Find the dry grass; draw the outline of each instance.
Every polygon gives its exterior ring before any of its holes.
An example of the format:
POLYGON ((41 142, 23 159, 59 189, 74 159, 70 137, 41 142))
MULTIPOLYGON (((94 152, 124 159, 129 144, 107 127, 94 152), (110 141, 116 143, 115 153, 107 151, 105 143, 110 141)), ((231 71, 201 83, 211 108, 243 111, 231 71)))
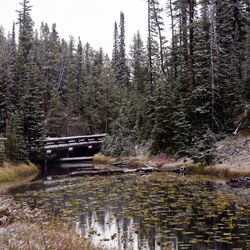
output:
POLYGON ((115 163, 115 159, 111 157, 99 154, 95 154, 97 155, 94 155, 93 160, 94 163, 99 164, 103 164, 108 165, 113 163, 114 161, 115 163))
POLYGON ((95 250, 100 248, 96 248, 86 239, 77 235, 72 227, 65 224, 60 224, 57 220, 52 218, 42 210, 36 208, 32 209, 26 204, 22 202, 17 203, 12 197, 4 195, 0 195, 0 250, 5 249, 21 249, 28 250, 35 249, 76 250, 80 249, 87 250, 95 250))
POLYGON ((0 182, 14 181, 15 180, 18 178, 27 176, 31 175, 36 174, 40 171, 39 170, 34 164, 14 164, 9 162, 5 162, 3 167, 1 168, 0 169, 0 182))
POLYGON ((143 167, 148 163, 149 159, 147 156, 135 156, 137 157, 133 157, 129 159, 128 158, 129 164, 130 166, 134 168, 141 168, 143 167))
POLYGON ((208 167, 200 165, 194 165, 186 168, 187 173, 190 174, 196 174, 201 175, 210 176, 228 179, 243 176, 250 176, 250 171, 242 171, 239 169, 237 169, 235 170, 226 166, 216 167, 218 166, 208 166, 208 167))
POLYGON ((82 238, 75 234, 74 230, 70 228, 65 225, 56 225, 51 223, 47 225, 43 225, 42 223, 16 222, 4 228, 0 235, 0 249, 21 249, 28 250, 33 249, 74 250, 80 250, 78 249, 87 250, 93 250, 100 249, 93 246, 89 241, 84 238, 82 238))
POLYGON ((132 166, 130 167, 139 168, 144 167, 144 166, 148 161, 149 160, 147 156, 126 157, 122 157, 114 158, 106 156, 100 154, 96 154, 93 158, 94 163, 98 164, 109 165, 110 165, 116 162, 128 162, 128 165, 132 166))

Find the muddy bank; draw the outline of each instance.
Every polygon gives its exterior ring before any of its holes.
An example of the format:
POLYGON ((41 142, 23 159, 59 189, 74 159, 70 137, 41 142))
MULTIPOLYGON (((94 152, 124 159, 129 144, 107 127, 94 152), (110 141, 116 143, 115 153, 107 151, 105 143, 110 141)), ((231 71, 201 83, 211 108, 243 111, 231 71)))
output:
POLYGON ((66 249, 76 250, 81 249, 92 250, 96 249, 85 239, 81 238, 75 234, 74 230, 66 225, 53 222, 53 220, 41 210, 37 209, 32 209, 24 203, 17 203, 9 196, 1 194, 0 197, 0 249, 66 249))

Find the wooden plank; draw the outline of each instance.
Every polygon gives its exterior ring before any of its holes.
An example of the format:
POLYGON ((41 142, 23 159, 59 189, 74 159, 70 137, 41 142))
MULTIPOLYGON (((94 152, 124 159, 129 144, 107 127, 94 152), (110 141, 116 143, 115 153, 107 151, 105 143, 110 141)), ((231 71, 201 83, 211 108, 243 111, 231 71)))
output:
POLYGON ((57 144, 45 145, 44 148, 46 150, 56 150, 65 149, 69 147, 75 147, 88 146, 102 144, 102 141, 99 141, 95 142, 87 142, 71 143, 57 144))
POLYGON ((42 142, 46 142, 44 143, 51 142, 61 141, 78 140, 95 139, 107 137, 106 136, 105 132, 104 134, 100 134, 86 135, 78 136, 62 137, 48 137, 42 140, 40 141, 42 142))
POLYGON ((91 171, 89 170, 93 171, 94 169, 94 167, 92 163, 85 163, 81 162, 77 163, 69 162, 70 163, 62 162, 64 163, 59 163, 59 166, 58 164, 57 168, 62 169, 81 169, 81 171, 91 171))
POLYGON ((78 161, 76 162, 81 161, 92 161, 93 159, 93 157, 72 157, 70 158, 61 158, 56 161, 61 162, 71 162, 78 161))

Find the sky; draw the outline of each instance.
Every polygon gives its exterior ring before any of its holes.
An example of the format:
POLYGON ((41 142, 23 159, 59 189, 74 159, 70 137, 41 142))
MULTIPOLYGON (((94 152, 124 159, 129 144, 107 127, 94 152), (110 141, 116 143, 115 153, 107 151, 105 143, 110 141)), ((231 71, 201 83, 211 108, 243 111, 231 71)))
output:
MULTIPOLYGON (((147 34, 147 5, 146 0, 30 0, 31 5, 33 6, 31 16, 35 24, 35 28, 39 29, 41 22, 43 21, 48 23, 51 28, 51 23, 56 23, 58 32, 60 37, 69 40, 70 35, 74 36, 76 43, 79 36, 83 44, 89 42, 91 46, 95 49, 103 48, 104 52, 111 55, 113 40, 114 22, 119 23, 120 15, 120 11, 123 11, 125 16, 126 40, 127 50, 131 42, 134 34, 139 30, 145 42, 147 34)), ((11 31, 13 22, 17 20, 17 15, 16 10, 21 9, 19 3, 23 0, 0 0, 0 23, 6 32, 11 31)), ((167 1, 161 0, 159 1, 163 3, 167 1)))

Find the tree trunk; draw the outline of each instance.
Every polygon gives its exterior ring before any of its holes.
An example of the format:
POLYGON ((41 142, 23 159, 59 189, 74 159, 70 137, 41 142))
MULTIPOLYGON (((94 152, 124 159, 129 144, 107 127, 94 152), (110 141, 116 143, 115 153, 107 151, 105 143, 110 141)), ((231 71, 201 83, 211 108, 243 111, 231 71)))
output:
POLYGON ((194 29, 193 25, 194 21, 194 12, 195 0, 189 0, 189 76, 190 90, 192 91, 194 87, 194 67, 193 69, 194 63, 194 43, 193 45, 194 39, 194 29))

